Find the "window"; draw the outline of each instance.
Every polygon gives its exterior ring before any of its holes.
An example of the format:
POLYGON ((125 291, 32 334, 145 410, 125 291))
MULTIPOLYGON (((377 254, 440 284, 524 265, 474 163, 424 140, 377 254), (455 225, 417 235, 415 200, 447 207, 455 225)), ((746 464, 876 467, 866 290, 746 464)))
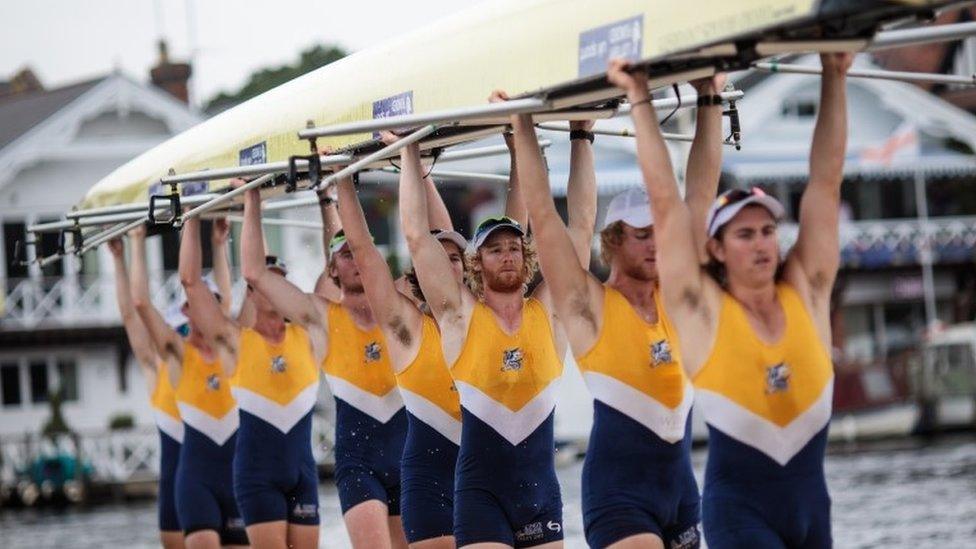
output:
POLYGON ((4 248, 6 263, 7 292, 12 291, 15 285, 22 279, 28 277, 28 272, 27 267, 15 261, 16 242, 21 242, 21 254, 25 253, 22 247, 26 237, 26 229, 24 223, 4 223, 3 228, 4 248))
POLYGON ((31 391, 31 402, 36 403, 43 403, 49 401, 49 391, 50 389, 48 377, 48 367, 46 361, 32 361, 29 365, 29 379, 31 391))
POLYGON ((63 401, 77 401, 79 397, 77 369, 76 362, 72 359, 61 358, 57 360, 56 364, 59 377, 59 387, 63 394, 63 401))
POLYGON ((16 362, 0 364, 0 400, 3 406, 16 406, 22 404, 22 397, 20 381, 20 367, 16 362))

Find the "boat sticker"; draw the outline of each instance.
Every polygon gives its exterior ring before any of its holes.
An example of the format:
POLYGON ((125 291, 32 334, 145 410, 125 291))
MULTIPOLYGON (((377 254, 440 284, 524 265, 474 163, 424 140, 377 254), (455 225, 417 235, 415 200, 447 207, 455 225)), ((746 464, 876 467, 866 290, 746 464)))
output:
MULTIPOLYGON (((377 100, 373 102, 372 109, 373 119, 385 118, 409 114, 413 114, 413 95, 412 91, 408 91, 393 96, 377 100)), ((374 132, 374 139, 379 137, 378 132, 374 132)))
POLYGON ((633 17, 584 31, 580 34, 578 66, 579 77, 584 77, 605 72, 610 59, 618 57, 637 62, 641 58, 643 29, 643 14, 633 17))
POLYGON ((155 182, 150 185, 148 191, 148 196, 151 197, 156 195, 169 194, 163 192, 163 185, 159 182, 155 182))
POLYGON ((267 154, 266 153, 266 142, 263 141, 250 147, 239 150, 239 165, 244 166, 260 164, 266 163, 267 154))

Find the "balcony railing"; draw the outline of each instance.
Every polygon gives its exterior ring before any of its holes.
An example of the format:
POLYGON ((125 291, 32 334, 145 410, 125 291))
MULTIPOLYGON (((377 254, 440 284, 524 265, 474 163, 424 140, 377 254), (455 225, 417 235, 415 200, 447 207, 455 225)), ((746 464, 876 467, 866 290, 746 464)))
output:
MULTIPOLYGON (((7 280, 8 290, 0 306, 0 329, 26 329, 74 326, 115 326, 120 322, 115 299, 113 278, 106 276, 7 280)), ((847 267, 874 268, 918 263, 925 235, 919 222, 913 219, 844 222, 840 228, 842 262, 847 267)), ((934 263, 957 262, 976 259, 976 217, 934 217, 928 224, 934 263)), ((183 291, 176 272, 157 273, 153 300, 160 311, 182 299, 183 291)), ((314 280, 322 265, 292 265, 290 270, 301 280, 314 280)), ((798 226, 786 223, 780 226, 780 240, 785 249, 796 241, 798 226)), ((245 289, 239 279, 235 285, 235 304, 245 289)), ((401 258, 400 265, 408 265, 408 258, 401 258)))

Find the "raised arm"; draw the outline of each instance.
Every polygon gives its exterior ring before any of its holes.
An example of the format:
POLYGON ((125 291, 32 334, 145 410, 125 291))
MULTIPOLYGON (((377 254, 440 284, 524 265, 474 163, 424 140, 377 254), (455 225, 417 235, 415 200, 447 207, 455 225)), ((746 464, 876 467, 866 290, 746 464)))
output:
POLYGON ((693 234, 692 218, 689 209, 682 199, 673 171, 668 150, 661 134, 655 111, 651 105, 646 74, 642 71, 628 72, 630 68, 624 60, 616 59, 611 61, 607 76, 610 82, 624 90, 632 106, 631 114, 635 124, 639 165, 650 201, 654 222, 657 266, 664 303, 673 319, 702 313, 704 281, 693 234))
MULTIPOLYGON (((596 177, 592 144, 586 139, 573 139, 571 143, 570 170, 567 189, 567 199, 568 213, 567 226, 575 248, 579 263, 585 268, 589 267, 591 256, 592 242, 596 219, 597 205, 596 177)), ((571 130, 591 131, 594 121, 575 121, 571 123, 571 130)), ((537 157, 541 160, 541 151, 537 157)), ((542 170, 546 169, 543 163, 542 170)))
POLYGON ((409 249, 418 280, 433 314, 441 323, 451 320, 460 320, 462 313, 463 296, 467 289, 460 283, 456 283, 449 257, 440 242, 431 234, 428 213, 427 195, 422 179, 419 146, 411 145, 401 150, 402 161, 399 188, 399 199, 401 226, 409 249))
POLYGON ((159 356, 164 359, 171 368, 177 369, 182 365, 183 349, 183 340, 175 330, 166 323, 163 317, 151 302, 146 262, 145 237, 146 230, 144 225, 129 232, 129 239, 131 255, 131 291, 134 307, 149 335, 159 356))
POLYGON ((188 305, 187 314, 204 339, 219 355, 225 362, 223 367, 230 372, 236 364, 237 352, 237 327, 224 313, 210 289, 203 280, 202 276, 200 234, 200 223, 197 217, 185 222, 182 228, 179 259, 179 268, 180 280, 186 294, 188 305))
POLYGON ((148 331, 136 312, 131 295, 130 282, 124 260, 124 248, 121 239, 116 239, 107 243, 112 254, 115 279, 116 298, 123 326, 134 355, 144 371, 156 375, 157 371, 158 356, 148 331))
POLYGON ((818 302, 827 302, 839 265, 839 216, 840 196, 847 139, 846 74, 852 63, 853 54, 821 54, 823 69, 820 105, 810 156, 810 178, 800 203, 798 242, 791 253, 790 261, 797 261, 816 297, 818 302))
MULTIPOLYGON (((515 142, 513 133, 505 133, 504 138, 510 154, 510 173, 506 196, 505 215, 510 218, 515 220, 524 227, 529 227, 530 220, 527 208, 523 198, 523 194, 520 183, 520 179, 517 160, 518 154, 516 150, 515 142)), ((508 100, 508 96, 503 93, 496 92, 492 96, 492 100, 508 100)))
POLYGON ((329 244, 334 236, 342 227, 337 209, 334 185, 318 191, 320 212, 323 228, 322 235, 325 263, 326 267, 315 282, 314 293, 330 301, 337 302, 341 299, 341 291, 336 285, 328 274, 328 266, 330 258, 329 244))
POLYGON ((371 308, 374 318, 388 336, 386 341, 399 345, 404 348, 413 348, 410 326, 419 326, 420 313, 409 299, 398 291, 384 256, 374 244, 351 177, 338 181, 339 203, 339 213, 349 248, 360 274, 365 294, 371 308))
POLYGON ((426 176, 424 182, 428 212, 428 219, 429 225, 432 230, 454 230, 453 224, 446 206, 441 195, 438 191, 432 177, 426 176))
MULTIPOLYGON (((259 190, 255 188, 245 192, 244 209, 244 218, 241 241, 242 272, 245 279, 252 288, 266 297, 282 316, 303 327, 308 331, 312 349, 317 361, 321 361, 325 355, 327 336, 326 321, 313 296, 303 292, 283 276, 266 268, 261 219, 261 206, 259 190)), ((240 180, 235 180, 231 183, 236 186, 244 183, 240 180)))
MULTIPOLYGON (((568 334, 577 357, 591 347, 599 330, 598 320, 602 315, 602 286, 585 268, 589 258, 589 245, 586 249, 586 264, 582 261, 571 231, 581 234, 586 231, 582 226, 587 216, 595 216, 595 204, 582 204, 574 213, 572 207, 570 217, 579 225, 574 229, 568 229, 559 215, 552 199, 548 176, 539 146, 537 136, 530 115, 513 116, 514 142, 518 163, 519 177, 526 206, 531 213, 531 219, 541 267, 554 308, 568 334)), ((573 169, 579 187, 588 187, 595 196, 595 178, 579 173, 587 164, 586 160, 575 158, 573 169)), ((578 157, 579 140, 574 140, 573 156, 578 157)), ((592 169, 592 151, 585 151, 585 155, 589 157, 589 168, 592 169)))
MULTIPOLYGON (((721 171, 723 139, 722 131, 722 104, 700 105, 697 110, 696 131, 687 162, 685 202, 690 210, 695 242, 701 264, 707 261, 706 243, 707 239, 706 221, 708 212, 716 197, 721 171)), ((692 82, 700 98, 715 96, 723 90, 726 78, 722 72, 712 77, 697 80, 692 82)))
POLYGON ((230 223, 224 218, 214 219, 211 237, 212 261, 213 267, 212 274, 219 293, 221 297, 220 306, 225 315, 230 315, 232 304, 231 294, 232 290, 232 284, 228 250, 228 244, 230 233, 230 223))

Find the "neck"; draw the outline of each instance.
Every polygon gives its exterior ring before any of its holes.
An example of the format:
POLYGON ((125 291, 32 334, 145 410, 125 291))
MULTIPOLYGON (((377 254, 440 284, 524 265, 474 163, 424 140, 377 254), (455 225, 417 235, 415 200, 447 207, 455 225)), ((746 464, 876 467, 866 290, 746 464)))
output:
POLYGON ((640 308, 648 307, 652 305, 654 301, 653 297, 658 285, 657 280, 640 280, 627 275, 623 271, 616 269, 611 269, 611 272, 606 282, 606 285, 618 291, 633 305, 640 308))
POLYGON ((364 292, 346 292, 344 291, 340 302, 341 306, 347 310, 361 327, 371 327, 375 324, 371 308, 364 292))
POLYGON ((775 282, 771 280, 760 285, 752 285, 740 283, 730 277, 729 282, 729 293, 748 310, 752 311, 756 311, 764 309, 772 305, 776 302, 776 287, 775 282))
POLYGON ((253 329, 265 339, 274 342, 279 342, 284 339, 285 325, 284 320, 278 313, 264 312, 259 312, 254 324, 253 329))
POLYGON ((202 336, 197 332, 191 331, 191 332, 185 341, 194 347, 206 358, 212 356, 212 351, 202 336))
POLYGON ((484 303, 497 314, 504 317, 510 315, 521 313, 524 301, 524 296, 521 291, 502 293, 493 291, 485 287, 484 303))

